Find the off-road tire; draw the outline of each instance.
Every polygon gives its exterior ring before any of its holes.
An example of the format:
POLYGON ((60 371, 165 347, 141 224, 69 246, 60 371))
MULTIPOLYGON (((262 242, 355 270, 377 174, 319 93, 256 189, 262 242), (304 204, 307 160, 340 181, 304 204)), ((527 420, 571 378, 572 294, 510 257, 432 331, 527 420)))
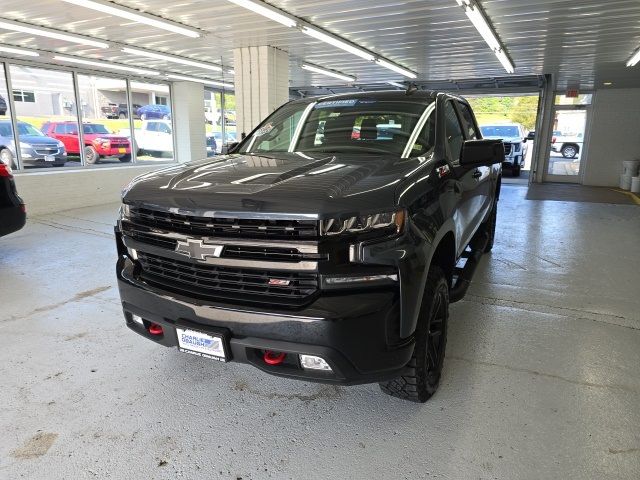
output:
POLYGON ((380 388, 385 393, 403 399, 419 403, 425 403, 436 391, 440 381, 446 344, 449 300, 449 286, 444 271, 438 266, 432 266, 429 271, 415 334, 415 344, 413 356, 405 368, 405 372, 397 378, 380 384, 380 388))

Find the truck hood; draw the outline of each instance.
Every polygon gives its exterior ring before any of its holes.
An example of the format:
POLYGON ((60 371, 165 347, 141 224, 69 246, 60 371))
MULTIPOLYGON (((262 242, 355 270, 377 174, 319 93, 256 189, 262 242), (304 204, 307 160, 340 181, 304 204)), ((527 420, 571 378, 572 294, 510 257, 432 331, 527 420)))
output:
POLYGON ((395 192, 401 180, 425 163, 425 159, 400 159, 396 156, 352 154, 325 154, 280 153, 263 156, 234 154, 207 159, 171 167, 137 177, 123 192, 123 200, 128 204, 204 213, 224 212, 271 213, 325 217, 340 214, 377 212, 393 209, 395 205, 395 192))

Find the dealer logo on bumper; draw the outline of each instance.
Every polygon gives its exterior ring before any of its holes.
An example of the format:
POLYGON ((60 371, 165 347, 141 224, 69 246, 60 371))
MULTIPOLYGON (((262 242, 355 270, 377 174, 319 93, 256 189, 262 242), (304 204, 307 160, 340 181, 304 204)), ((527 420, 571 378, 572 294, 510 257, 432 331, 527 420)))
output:
POLYGON ((185 241, 179 240, 176 245, 175 252, 187 256, 192 259, 200 260, 204 260, 208 257, 220 257, 224 246, 220 245, 205 244, 202 240, 196 240, 188 239, 185 241))

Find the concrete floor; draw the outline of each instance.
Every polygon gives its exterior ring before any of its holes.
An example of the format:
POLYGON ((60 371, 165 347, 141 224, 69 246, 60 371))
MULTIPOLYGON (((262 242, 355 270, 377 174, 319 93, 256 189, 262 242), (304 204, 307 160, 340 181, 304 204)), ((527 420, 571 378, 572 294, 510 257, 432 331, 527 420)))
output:
POLYGON ((124 325, 114 281, 115 250, 111 232, 117 206, 81 209, 31 220, 25 230, 0 240, 0 345, 3 386, 0 390, 0 478, 59 479, 109 478, 336 479, 640 479, 640 209, 634 206, 525 200, 526 187, 504 185, 495 251, 483 259, 466 299, 452 307, 444 375, 440 391, 425 405, 415 405, 383 395, 376 385, 339 388, 269 377, 250 367, 236 364, 222 365, 159 347, 130 332, 124 325))

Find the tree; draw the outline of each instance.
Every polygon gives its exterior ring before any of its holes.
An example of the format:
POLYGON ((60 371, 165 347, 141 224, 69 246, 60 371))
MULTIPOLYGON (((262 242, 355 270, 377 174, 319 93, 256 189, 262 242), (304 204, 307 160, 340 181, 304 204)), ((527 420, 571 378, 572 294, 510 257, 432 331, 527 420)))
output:
POLYGON ((512 112, 510 113, 510 117, 513 122, 522 124, 527 130, 534 130, 537 116, 538 100, 538 96, 524 96, 518 98, 512 112))

